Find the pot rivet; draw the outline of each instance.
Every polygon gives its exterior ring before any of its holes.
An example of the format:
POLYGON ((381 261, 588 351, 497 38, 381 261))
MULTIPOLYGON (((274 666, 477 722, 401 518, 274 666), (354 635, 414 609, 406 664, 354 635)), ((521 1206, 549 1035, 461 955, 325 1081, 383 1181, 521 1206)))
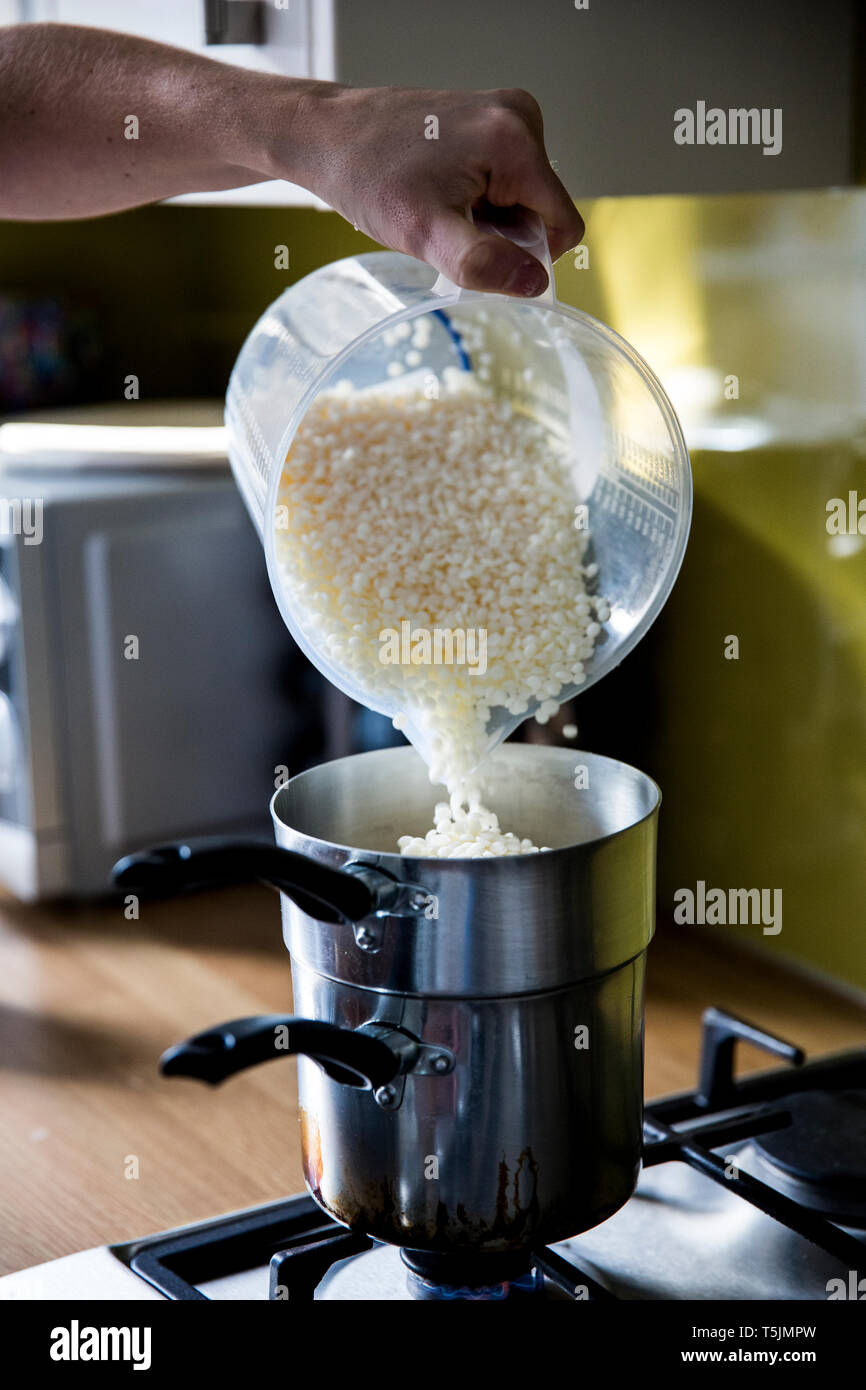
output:
POLYGON ((396 1092, 394 1087, 390 1085, 384 1085, 376 1090, 375 1095, 375 1099, 380 1106, 387 1107, 391 1106, 396 1099, 396 1092))
POLYGON ((440 1074, 448 1072, 450 1065, 450 1061, 448 1057, 440 1054, 432 1058, 430 1064, 433 1071, 440 1074))
POLYGON ((357 944, 362 947, 373 945, 376 939, 374 933, 368 928, 364 927, 360 927, 357 932, 356 937, 357 944))

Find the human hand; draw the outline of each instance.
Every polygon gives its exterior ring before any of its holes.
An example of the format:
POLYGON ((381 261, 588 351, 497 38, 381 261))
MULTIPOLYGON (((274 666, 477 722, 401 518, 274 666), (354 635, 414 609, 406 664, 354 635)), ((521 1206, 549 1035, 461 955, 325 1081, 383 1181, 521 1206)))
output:
POLYGON ((552 261, 581 240, 585 225, 545 153, 541 110, 532 95, 519 89, 465 92, 394 88, 357 89, 319 84, 300 94, 291 124, 292 167, 282 170, 278 139, 273 155, 276 166, 273 176, 299 181, 377 242, 426 261, 462 288, 529 296, 541 294, 547 286, 547 273, 534 257, 503 237, 473 225, 468 210, 522 207, 539 213, 545 224, 552 261))

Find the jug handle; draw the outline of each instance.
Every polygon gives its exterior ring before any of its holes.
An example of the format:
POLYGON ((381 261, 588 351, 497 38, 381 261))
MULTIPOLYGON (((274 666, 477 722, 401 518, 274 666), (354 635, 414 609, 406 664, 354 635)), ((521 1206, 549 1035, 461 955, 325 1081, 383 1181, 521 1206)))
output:
MULTIPOLYGON (((541 215, 529 209, 518 206, 513 208, 496 210, 502 214, 502 220, 493 220, 490 216, 474 213, 471 208, 467 210, 467 216, 479 229, 505 237, 529 252, 544 266, 548 276, 548 283, 544 292, 529 301, 556 305, 554 274, 544 222, 541 215)), ((468 292, 454 284, 441 272, 432 288, 432 293, 455 303, 468 292)))
MULTIPOLYGON (((207 838, 159 845, 125 856, 114 865, 110 877, 117 888, 150 896, 168 896, 185 891, 262 880, 288 896, 307 914, 325 923, 358 922, 376 910, 379 904, 371 877, 347 873, 266 841, 232 841, 207 838)), ((392 881, 382 874, 383 884, 394 886, 392 881)))
POLYGON ((285 1015, 267 1015, 243 1018, 220 1024, 169 1049, 160 1057, 159 1069, 163 1076, 185 1076, 215 1085, 242 1070, 276 1058, 302 1054, 317 1062, 333 1080, 360 1089, 377 1089, 391 1081, 406 1065, 406 1058, 380 1038, 331 1023, 285 1015))

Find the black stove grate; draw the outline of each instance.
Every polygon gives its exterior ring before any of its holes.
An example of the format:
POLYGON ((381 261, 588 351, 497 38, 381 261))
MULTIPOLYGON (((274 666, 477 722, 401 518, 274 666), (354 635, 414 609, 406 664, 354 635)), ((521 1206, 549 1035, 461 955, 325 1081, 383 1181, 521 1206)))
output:
MULTIPOLYGON (((198 1284, 257 1268, 276 1256, 282 1269, 292 1262, 291 1291, 292 1300, 312 1299, 314 1289, 333 1262, 371 1248, 372 1242, 349 1231, 326 1216, 310 1196, 301 1195, 200 1227, 191 1227, 168 1236, 152 1238, 114 1251, 131 1269, 169 1299, 210 1301, 198 1284)), ((284 1287, 275 1276, 272 1262, 270 1296, 275 1299, 285 1297, 284 1287)))

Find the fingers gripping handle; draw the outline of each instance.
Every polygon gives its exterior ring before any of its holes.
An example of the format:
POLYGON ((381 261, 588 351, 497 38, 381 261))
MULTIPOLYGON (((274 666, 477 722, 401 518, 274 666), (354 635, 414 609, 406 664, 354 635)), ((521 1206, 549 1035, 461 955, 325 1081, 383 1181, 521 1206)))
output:
MULTIPOLYGON (((534 297, 534 302, 556 304, 553 269, 544 222, 540 215, 528 209, 518 207, 501 210, 501 216, 494 220, 487 216, 469 210, 467 216, 480 230, 506 237, 538 260, 547 271, 548 283, 544 293, 534 297)), ((447 298, 452 302, 457 302, 465 292, 441 273, 432 287, 432 293, 447 298)))

